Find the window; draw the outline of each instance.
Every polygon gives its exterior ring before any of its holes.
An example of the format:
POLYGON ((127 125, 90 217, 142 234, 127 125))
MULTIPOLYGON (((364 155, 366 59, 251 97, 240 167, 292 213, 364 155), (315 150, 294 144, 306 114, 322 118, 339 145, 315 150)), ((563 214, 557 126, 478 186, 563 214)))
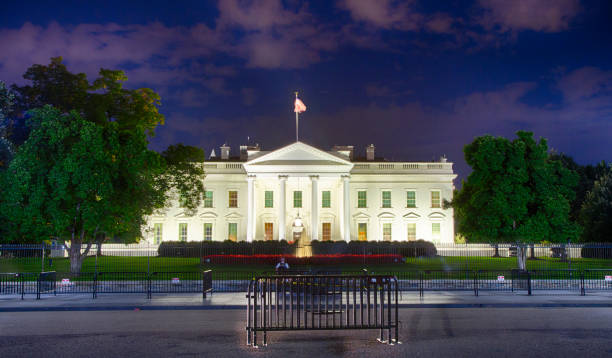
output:
POLYGON ((408 223, 407 226, 407 240, 410 241, 415 241, 416 239, 416 223, 408 223))
POLYGON ((367 192, 365 191, 358 191, 358 208, 366 208, 367 206, 367 192))
POLYGON ((383 241, 391 241, 392 239, 392 223, 383 223, 383 241))
POLYGON ((301 208, 302 206, 302 192, 300 191, 294 191, 293 194, 293 204, 294 208, 301 208))
POLYGON ((204 241, 212 241, 212 223, 204 223, 203 226, 203 233, 204 233, 203 237, 204 241))
POLYGON ((231 208, 237 208, 238 206, 238 204, 237 191, 230 191, 228 192, 229 197, 228 206, 231 208))
POLYGON ((440 228, 441 224, 439 223, 432 223, 432 240, 439 240, 440 238, 440 228))
POLYGON ((407 198, 406 207, 409 208, 415 208, 416 206, 416 192, 414 191, 407 191, 407 198))
POLYGON ((330 241, 331 239, 331 223, 322 223, 322 241, 330 241))
POLYGON ((273 240, 273 223, 267 222, 264 225, 265 236, 265 240, 269 240, 267 241, 273 240))
POLYGON ((367 241, 367 223, 358 223, 358 240, 361 241, 367 241))
POLYGON ((331 206, 331 195, 330 191, 322 191, 322 208, 330 208, 331 206))
POLYGON ((228 223, 228 240, 233 241, 237 241, 237 223, 228 223))
POLYGON ((179 223, 179 241, 187 241, 187 223, 179 223))
POLYGON ((155 223, 154 226, 154 242, 155 244, 159 244, 162 242, 162 238, 163 224, 161 223, 155 223))
POLYGON ((211 191, 205 191, 204 200, 204 207, 207 208, 212 208, 213 206, 213 192, 211 191))
POLYGON ((273 191, 265 191, 265 208, 273 208, 273 191))
POLYGON ((440 191, 431 191, 431 207, 434 208, 441 208, 440 191))
POLYGON ((382 207, 385 208, 391 208, 391 191, 382 191, 382 207))

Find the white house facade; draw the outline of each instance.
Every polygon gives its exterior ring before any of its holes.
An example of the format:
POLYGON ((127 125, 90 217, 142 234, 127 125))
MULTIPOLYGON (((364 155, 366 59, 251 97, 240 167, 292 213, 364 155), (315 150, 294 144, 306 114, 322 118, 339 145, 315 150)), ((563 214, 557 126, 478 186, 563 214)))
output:
POLYGON ((238 241, 267 240, 301 240, 305 242, 312 240, 335 240, 404 241, 421 239, 439 243, 452 243, 454 236, 453 208, 444 208, 443 201, 452 199, 454 174, 452 164, 443 158, 438 162, 390 162, 375 157, 373 145, 367 148, 366 158, 354 160, 352 146, 335 147, 330 151, 324 151, 299 141, 273 151, 262 151, 257 147, 241 146, 240 158, 229 157, 229 147, 221 146, 221 156, 212 158, 204 164, 205 174, 204 183, 206 194, 202 204, 195 212, 187 212, 175 202, 172 206, 150 217, 144 235, 152 245, 167 241, 233 240, 238 241))

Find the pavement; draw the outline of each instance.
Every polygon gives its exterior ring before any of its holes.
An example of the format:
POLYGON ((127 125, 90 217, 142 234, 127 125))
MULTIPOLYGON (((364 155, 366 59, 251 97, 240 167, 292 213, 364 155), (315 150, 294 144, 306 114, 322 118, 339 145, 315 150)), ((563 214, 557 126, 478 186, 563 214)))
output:
MULTIPOLYGON (((201 294, 153 294, 152 299, 147 299, 145 294, 99 294, 97 299, 92 299, 91 294, 44 295, 37 301, 35 295, 26 295, 23 301, 19 295, 0 295, 0 312, 49 311, 122 310, 131 310, 135 309, 148 310, 237 310, 246 309, 246 301, 245 292, 239 293, 217 293, 209 294, 205 300, 201 294)), ((399 304, 403 308, 486 308, 571 307, 612 307, 612 292, 596 292, 581 296, 575 291, 536 291, 530 296, 523 292, 518 293, 502 292, 480 292, 479 296, 474 296, 473 292, 461 291, 428 291, 420 298, 418 292, 401 292, 399 304)))
MULTIPOLYGON (((608 308, 516 308, 407 308, 400 311, 400 345, 390 346, 376 342, 377 330, 356 330, 293 332, 270 332, 268 346, 256 348, 246 346, 245 311, 240 309, 208 310, 174 310, 152 311, 135 309, 130 311, 0 312, 0 357, 151 357, 280 357, 284 358, 317 357, 514 357, 590 357, 612 357, 612 310, 608 308)), ((50 302, 54 299, 45 299, 40 302, 50 302)))

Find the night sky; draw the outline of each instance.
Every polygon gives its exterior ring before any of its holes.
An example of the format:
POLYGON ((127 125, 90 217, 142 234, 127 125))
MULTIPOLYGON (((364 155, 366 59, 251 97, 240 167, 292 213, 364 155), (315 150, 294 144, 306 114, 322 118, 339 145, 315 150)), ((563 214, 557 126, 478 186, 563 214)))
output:
POLYGON ((365 145, 375 143, 378 154, 392 160, 429 161, 445 153, 463 179, 469 172, 461 149, 475 137, 485 134, 513 137, 517 130, 529 130, 549 140, 549 146, 574 157, 581 164, 612 160, 612 1, 544 0, 409 1, 403 2, 377 0, 303 1, 132 1, 6 1, 0 3, 0 81, 23 84, 22 75, 32 63, 48 64, 51 56, 63 56, 70 71, 86 73, 92 80, 100 67, 126 70, 129 88, 149 87, 160 93, 166 122, 151 141, 157 151, 177 142, 203 147, 207 153, 226 142, 235 150, 249 138, 268 151, 295 141, 293 94, 297 89, 308 108, 300 121, 301 141, 329 150, 333 144, 355 146, 357 155, 364 155, 365 145))

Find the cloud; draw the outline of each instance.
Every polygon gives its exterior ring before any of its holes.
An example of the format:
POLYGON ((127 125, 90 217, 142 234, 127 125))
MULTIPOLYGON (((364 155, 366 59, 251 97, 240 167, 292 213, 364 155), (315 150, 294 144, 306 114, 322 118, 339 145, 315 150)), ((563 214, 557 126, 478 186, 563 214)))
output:
POLYGON ((242 103, 246 106, 251 106, 256 103, 257 98, 257 94, 255 89, 253 88, 243 88, 241 89, 241 93, 242 103))
POLYGON ((414 31, 420 28, 422 20, 422 15, 413 10, 414 1, 405 1, 383 0, 374 1, 364 0, 343 0, 338 3, 339 7, 349 12, 350 16, 354 21, 361 22, 377 27, 390 30, 393 29, 405 31, 410 30, 414 31))
POLYGON ((559 32, 568 29, 571 22, 578 14, 581 9, 579 0, 480 0, 479 4, 484 12, 477 21, 488 30, 496 29, 502 32, 529 30, 543 32, 559 32))

